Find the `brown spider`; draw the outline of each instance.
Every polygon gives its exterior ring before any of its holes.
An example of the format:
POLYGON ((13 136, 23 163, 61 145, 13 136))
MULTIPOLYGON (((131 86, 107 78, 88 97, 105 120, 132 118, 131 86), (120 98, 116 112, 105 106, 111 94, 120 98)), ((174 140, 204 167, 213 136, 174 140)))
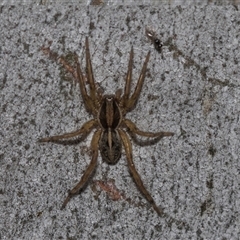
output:
POLYGON ((50 54, 62 64, 79 82, 80 90, 86 110, 93 115, 93 119, 90 120, 83 124, 81 128, 76 131, 57 136, 54 136, 40 139, 39 142, 58 142, 58 141, 70 139, 77 136, 87 136, 95 127, 96 131, 94 133, 91 143, 92 158, 90 163, 79 182, 68 194, 63 204, 61 209, 63 209, 69 201, 73 195, 77 194, 83 188, 96 167, 98 155, 98 151, 99 149, 103 160, 110 164, 115 164, 121 156, 122 146, 123 143, 125 149, 129 170, 138 188, 159 215, 163 215, 163 210, 158 207, 149 193, 144 186, 142 181, 135 167, 132 157, 132 145, 128 136, 127 133, 134 137, 134 136, 138 135, 146 137, 160 139, 165 136, 171 136, 175 133, 169 132, 158 132, 154 133, 141 131, 137 127, 133 122, 125 117, 128 112, 134 109, 138 100, 142 87, 150 55, 149 51, 147 55, 141 71, 141 73, 134 91, 130 97, 130 90, 132 78, 133 54, 133 48, 131 48, 125 87, 123 95, 121 94, 121 90, 117 90, 115 95, 103 95, 102 92, 97 89, 97 84, 95 83, 93 74, 89 48, 88 38, 86 37, 85 45, 86 49, 86 68, 87 78, 89 85, 89 93, 87 92, 85 79, 80 66, 77 55, 74 55, 77 68, 76 71, 61 57, 57 57, 56 54, 50 52, 49 48, 45 48, 41 49, 47 54, 50 54))

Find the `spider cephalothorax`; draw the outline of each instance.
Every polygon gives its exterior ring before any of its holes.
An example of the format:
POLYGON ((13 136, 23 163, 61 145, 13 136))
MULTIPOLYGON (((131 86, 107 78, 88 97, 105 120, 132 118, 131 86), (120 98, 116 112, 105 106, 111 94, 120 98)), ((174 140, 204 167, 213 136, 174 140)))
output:
POLYGON ((86 88, 86 82, 81 70, 77 55, 75 53, 76 70, 62 57, 58 57, 56 54, 51 52, 49 48, 43 48, 44 53, 49 54, 61 63, 73 76, 79 83, 81 93, 86 110, 93 115, 93 119, 90 120, 83 124, 81 128, 76 131, 57 136, 48 137, 38 140, 41 142, 56 142, 73 138, 78 136, 87 135, 94 129, 96 129, 91 142, 92 158, 90 163, 79 182, 69 193, 62 206, 64 208, 73 195, 77 194, 82 189, 93 172, 97 164, 98 151, 99 149, 103 160, 110 164, 115 164, 119 159, 121 157, 122 145, 124 146, 129 169, 132 176, 137 186, 159 215, 163 214, 162 209, 157 206, 150 194, 146 189, 135 167, 132 157, 132 146, 128 135, 138 135, 150 138, 155 138, 159 139, 165 136, 172 136, 173 132, 158 132, 154 133, 141 131, 137 127, 133 122, 125 117, 127 113, 135 108, 138 99, 141 91, 150 55, 150 51, 147 55, 144 63, 135 90, 131 96, 131 89, 133 52, 133 48, 131 49, 125 86, 123 94, 121 94, 121 90, 117 90, 115 95, 103 95, 101 91, 99 91, 94 80, 90 56, 88 38, 86 38, 85 47, 86 45, 86 58, 87 78, 89 85, 89 94, 86 88))
POLYGON ((116 129, 118 128, 121 123, 122 119, 122 114, 119 105, 118 99, 113 95, 107 95, 102 98, 102 103, 99 111, 98 118, 100 124, 103 130, 103 132, 99 142, 99 149, 103 160, 110 164, 113 164, 117 162, 121 156, 121 154, 122 146, 120 137, 116 129))

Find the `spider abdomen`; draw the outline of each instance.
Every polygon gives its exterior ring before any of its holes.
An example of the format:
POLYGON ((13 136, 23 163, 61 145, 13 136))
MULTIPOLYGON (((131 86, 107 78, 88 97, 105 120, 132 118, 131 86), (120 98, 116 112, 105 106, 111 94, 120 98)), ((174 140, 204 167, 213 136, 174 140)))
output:
POLYGON ((102 134, 101 138, 99 142, 99 148, 103 161, 104 161, 110 164, 116 164, 118 160, 119 160, 121 156, 122 146, 120 138, 117 132, 118 131, 112 130, 111 129, 110 134, 108 130, 104 130, 102 134))

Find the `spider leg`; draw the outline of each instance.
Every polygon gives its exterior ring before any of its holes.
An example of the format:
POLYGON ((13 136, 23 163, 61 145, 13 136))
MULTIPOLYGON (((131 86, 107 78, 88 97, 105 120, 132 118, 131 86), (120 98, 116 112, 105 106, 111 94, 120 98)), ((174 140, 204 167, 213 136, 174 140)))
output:
POLYGON ((86 38, 85 44, 86 48, 86 61, 87 73, 90 89, 90 96, 93 102, 100 107, 98 100, 100 97, 96 88, 96 85, 94 79, 92 67, 90 54, 88 38, 87 36, 86 38))
POLYGON ((59 140, 63 140, 78 136, 78 135, 82 134, 86 134, 90 133, 90 132, 93 128, 97 126, 98 123, 97 120, 93 119, 83 124, 83 125, 79 130, 69 133, 68 133, 61 135, 53 136, 45 138, 39 139, 39 142, 54 142, 59 140))
POLYGON ((121 105, 124 107, 126 107, 126 102, 129 98, 131 88, 132 74, 133 58, 133 46, 131 49, 129 61, 127 74, 125 87, 124 89, 124 93, 121 99, 121 105))
MULTIPOLYGON (((144 63, 136 86, 134 92, 131 97, 125 100, 125 107, 124 111, 127 112, 132 111, 130 110, 134 109, 140 94, 143 84, 146 72, 147 66, 150 56, 150 50, 147 55, 144 63)), ((129 77, 130 79, 131 74, 128 74, 127 82, 128 82, 127 85, 129 85, 130 85, 130 80, 128 80, 129 77)), ((132 68, 132 64, 129 64, 130 67, 128 68, 132 68)), ((129 90, 130 90, 130 86, 129 86, 129 90)), ((131 57, 130 60, 132 60, 131 57)), ((127 90, 127 87, 126 88, 127 90)))
POLYGON ((115 98, 117 102, 120 102, 121 100, 122 89, 117 89, 115 93, 115 98))
POLYGON ((97 112, 95 106, 94 108, 94 103, 92 99, 87 93, 84 77, 81 70, 80 64, 78 60, 78 57, 75 53, 75 59, 77 67, 77 77, 79 81, 79 84, 81 93, 86 110, 94 115, 97 115, 97 112))
POLYGON ((135 134, 137 134, 141 136, 148 137, 159 137, 172 136, 175 134, 172 132, 155 132, 157 133, 150 132, 146 132, 142 131, 138 128, 137 127, 131 120, 127 119, 123 119, 124 124, 129 128, 129 130, 135 134))
POLYGON ((165 215, 162 209, 158 207, 148 191, 146 189, 144 186, 139 174, 138 173, 135 167, 134 163, 132 159, 132 146, 130 141, 126 133, 120 129, 118 129, 119 134, 122 140, 123 144, 125 148, 128 165, 130 172, 137 186, 141 192, 152 206, 154 209, 158 214, 158 215, 163 216, 165 215))
POLYGON ((101 128, 94 133, 91 143, 92 157, 92 158, 90 163, 83 175, 81 179, 77 185, 70 191, 69 192, 67 197, 63 203, 61 209, 65 208, 70 199, 82 189, 93 172, 96 167, 97 163, 98 151, 98 143, 102 133, 102 132, 101 128))

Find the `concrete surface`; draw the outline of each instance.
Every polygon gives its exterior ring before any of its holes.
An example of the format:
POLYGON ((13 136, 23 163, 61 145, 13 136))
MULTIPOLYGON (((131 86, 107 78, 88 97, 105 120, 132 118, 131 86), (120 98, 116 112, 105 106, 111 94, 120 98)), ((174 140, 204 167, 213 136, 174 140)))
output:
POLYGON ((240 108, 240 53, 239 49, 240 15, 239 7, 231 5, 192 5, 172 6, 164 3, 154 7, 140 6, 125 7, 115 6, 51 5, 1 6, 0 37, 0 87, 1 91, 0 170, 0 239, 238 239, 240 222, 239 214, 240 208, 239 114, 240 108), (151 49, 151 55, 146 80, 136 109, 128 115, 141 129, 153 131, 161 130, 172 131, 176 134, 172 137, 163 139, 155 145, 141 147, 133 143, 133 154, 135 163, 143 181, 155 200, 176 222, 171 223, 166 219, 158 216, 137 189, 128 171, 124 151, 118 164, 109 167, 99 156, 97 171, 85 190, 71 200, 65 209, 61 211, 60 207, 69 190, 77 183, 90 160, 90 136, 79 145, 38 144, 37 139, 45 136, 58 134, 75 130, 92 117, 85 111, 78 87, 56 62, 52 61, 40 51, 40 47, 51 45, 51 49, 63 55, 76 51, 81 62, 85 64, 85 52, 83 47, 85 36, 89 36, 94 73, 97 81, 109 94, 124 85, 130 49, 133 44, 134 50, 133 85, 137 80, 146 54, 151 49), (145 26, 153 28, 163 43, 162 53, 158 53, 145 35, 145 26), (176 221, 184 221, 188 224, 181 228, 176 221))

